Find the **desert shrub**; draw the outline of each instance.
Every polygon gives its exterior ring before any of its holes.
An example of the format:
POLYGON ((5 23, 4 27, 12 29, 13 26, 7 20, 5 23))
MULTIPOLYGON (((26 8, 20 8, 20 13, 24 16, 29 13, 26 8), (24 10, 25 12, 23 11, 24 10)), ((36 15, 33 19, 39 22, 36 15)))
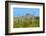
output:
POLYGON ((32 20, 33 19, 23 19, 23 21, 19 19, 17 23, 17 20, 14 20, 14 28, 19 28, 30 27, 38 27, 39 25, 39 19, 37 18, 36 20, 36 17, 34 21, 36 22, 33 22, 35 24, 32 24, 32 20))

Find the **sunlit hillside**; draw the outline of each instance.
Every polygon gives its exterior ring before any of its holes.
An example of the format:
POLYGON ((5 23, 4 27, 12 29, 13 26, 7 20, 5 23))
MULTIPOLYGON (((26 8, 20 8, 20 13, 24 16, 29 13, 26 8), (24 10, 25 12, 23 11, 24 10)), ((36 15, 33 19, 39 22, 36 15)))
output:
POLYGON ((16 17, 15 15, 14 20, 14 28, 21 28, 32 27, 39 27, 39 16, 35 16, 30 14, 25 14, 27 15, 16 17))

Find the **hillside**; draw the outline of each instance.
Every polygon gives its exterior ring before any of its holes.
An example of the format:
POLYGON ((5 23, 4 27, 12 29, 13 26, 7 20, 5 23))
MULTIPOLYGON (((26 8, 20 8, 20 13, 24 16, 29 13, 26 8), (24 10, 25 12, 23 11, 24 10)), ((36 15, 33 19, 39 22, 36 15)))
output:
POLYGON ((14 17, 14 28, 19 28, 22 27, 23 28, 23 27, 38 27, 39 26, 39 17, 38 16, 34 16, 35 15, 27 14, 23 16, 19 16, 19 17, 14 17), (34 22, 32 23, 32 21, 34 22), (34 18, 33 17, 34 17, 34 18), (33 18, 33 19, 32 19, 33 18), (34 19, 34 20, 33 20, 34 19))

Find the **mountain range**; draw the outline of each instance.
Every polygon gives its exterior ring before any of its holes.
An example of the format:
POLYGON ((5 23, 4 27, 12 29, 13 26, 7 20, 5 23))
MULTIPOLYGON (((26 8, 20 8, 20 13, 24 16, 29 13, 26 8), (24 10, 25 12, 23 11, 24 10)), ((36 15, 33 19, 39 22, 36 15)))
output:
POLYGON ((13 18, 16 19, 14 18, 19 19, 31 19, 32 17, 37 18, 39 18, 39 16, 35 16, 30 14, 25 14, 27 15, 16 17, 13 18))

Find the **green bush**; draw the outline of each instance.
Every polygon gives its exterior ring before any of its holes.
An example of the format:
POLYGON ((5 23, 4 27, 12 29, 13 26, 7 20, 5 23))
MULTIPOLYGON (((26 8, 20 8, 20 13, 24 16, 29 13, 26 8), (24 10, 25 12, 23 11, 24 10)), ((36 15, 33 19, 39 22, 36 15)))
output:
POLYGON ((38 18, 34 20, 34 24, 32 24, 32 19, 23 19, 23 22, 22 20, 18 20, 18 23, 15 19, 14 22, 14 28, 19 28, 30 27, 39 27, 39 19, 38 18), (20 21, 21 21, 21 22, 20 23, 20 21))

